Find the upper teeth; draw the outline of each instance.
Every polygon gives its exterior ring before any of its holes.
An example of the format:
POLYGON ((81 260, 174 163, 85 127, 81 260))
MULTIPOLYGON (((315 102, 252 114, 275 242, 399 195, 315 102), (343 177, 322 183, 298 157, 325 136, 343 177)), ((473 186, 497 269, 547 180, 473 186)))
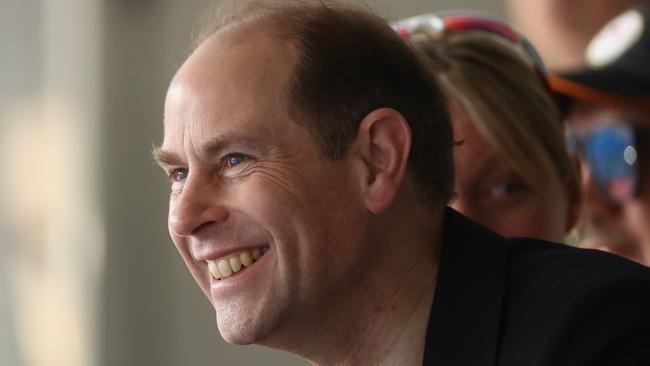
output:
POLYGON ((252 250, 244 250, 238 253, 236 253, 230 256, 215 260, 207 260, 209 271, 213 277, 220 279, 228 277, 235 273, 239 272, 242 268, 251 266, 255 261, 261 257, 263 253, 259 247, 252 250))

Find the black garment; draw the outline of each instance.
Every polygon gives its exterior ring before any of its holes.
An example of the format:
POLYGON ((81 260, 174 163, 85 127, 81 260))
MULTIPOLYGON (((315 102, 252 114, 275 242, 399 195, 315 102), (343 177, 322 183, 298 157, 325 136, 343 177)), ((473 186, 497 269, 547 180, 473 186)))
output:
POLYGON ((482 227, 451 209, 446 209, 444 221, 443 240, 437 286, 427 331, 424 365, 449 366, 517 366, 650 365, 650 269, 609 253, 575 248, 560 244, 525 238, 506 239, 482 227))

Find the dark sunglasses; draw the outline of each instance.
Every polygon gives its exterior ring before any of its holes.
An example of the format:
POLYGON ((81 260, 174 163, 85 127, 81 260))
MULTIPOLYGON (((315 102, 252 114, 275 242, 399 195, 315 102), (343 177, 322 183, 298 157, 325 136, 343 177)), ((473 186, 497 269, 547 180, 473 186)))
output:
POLYGON ((570 128, 567 134, 567 141, 569 152, 573 154, 580 154, 590 167, 592 178, 603 195, 614 202, 621 202, 633 197, 637 190, 638 184, 638 162, 637 131, 630 123, 618 121, 607 121, 588 129, 582 129, 570 128))

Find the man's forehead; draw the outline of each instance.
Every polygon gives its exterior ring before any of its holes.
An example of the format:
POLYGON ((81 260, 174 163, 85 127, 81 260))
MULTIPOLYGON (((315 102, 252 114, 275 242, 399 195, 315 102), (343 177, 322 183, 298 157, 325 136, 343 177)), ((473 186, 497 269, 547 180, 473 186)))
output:
POLYGON ((268 68, 292 65, 297 52, 294 42, 284 40, 277 36, 275 32, 268 32, 263 29, 257 29, 250 26, 225 29, 213 34, 200 44, 188 58, 176 74, 175 79, 203 80, 212 75, 223 66, 230 66, 235 68, 230 72, 239 71, 247 72, 259 68, 260 66, 268 68))
POLYGON ((168 91, 165 108, 165 118, 180 108, 186 110, 188 106, 196 107, 207 103, 213 111, 219 113, 229 113, 239 107, 264 108, 263 102, 277 104, 280 98, 284 98, 286 87, 296 57, 295 47, 275 37, 263 35, 257 34, 241 35, 240 42, 225 41, 218 33, 208 39, 189 57, 176 74, 168 91))
POLYGON ((252 110, 276 106, 286 86, 295 56, 290 45, 276 38, 258 34, 242 35, 242 42, 232 42, 217 34, 209 38, 189 57, 176 74, 168 90, 165 107, 165 119, 176 117, 190 118, 177 115, 198 112, 206 113, 228 114, 245 112, 247 108, 252 110))

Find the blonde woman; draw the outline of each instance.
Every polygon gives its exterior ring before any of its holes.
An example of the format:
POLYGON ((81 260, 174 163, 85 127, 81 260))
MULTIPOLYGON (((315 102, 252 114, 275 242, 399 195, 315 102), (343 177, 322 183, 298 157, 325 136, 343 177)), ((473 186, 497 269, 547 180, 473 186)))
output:
POLYGON ((404 20, 393 25, 397 32, 425 55, 436 69, 448 95, 456 140, 461 142, 454 152, 456 173, 455 190, 457 196, 452 207, 504 236, 527 236, 561 242, 576 221, 579 201, 577 178, 574 166, 566 150, 562 123, 546 82, 539 59, 530 45, 507 25, 495 19, 475 13, 459 12, 445 15, 430 14, 404 20))

